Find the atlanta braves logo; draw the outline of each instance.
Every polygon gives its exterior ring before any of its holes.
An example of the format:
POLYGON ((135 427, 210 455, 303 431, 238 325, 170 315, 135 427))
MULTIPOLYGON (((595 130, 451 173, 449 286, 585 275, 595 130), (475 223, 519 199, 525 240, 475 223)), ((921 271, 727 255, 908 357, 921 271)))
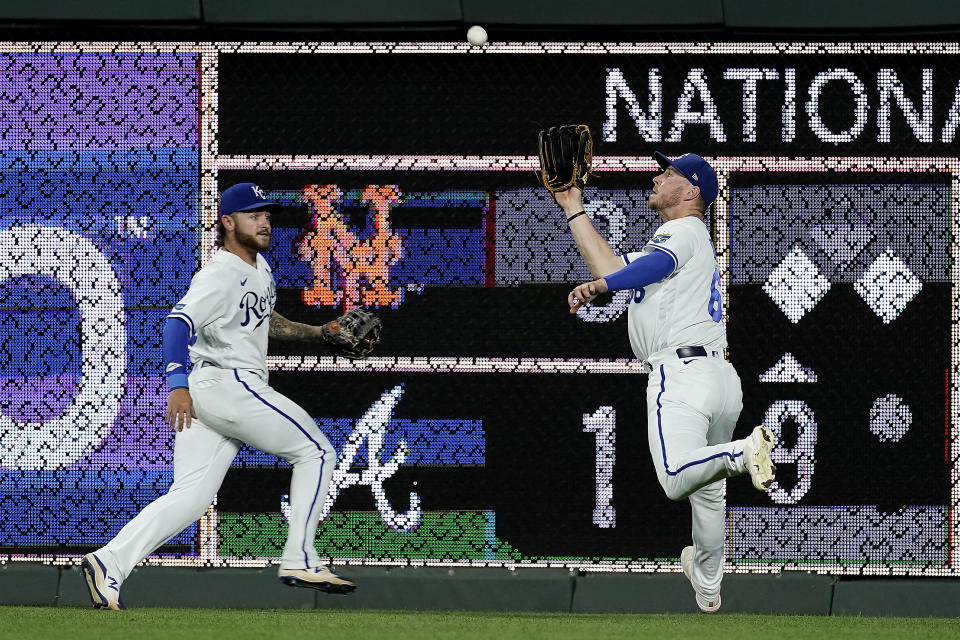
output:
MULTIPOLYGON (((404 532, 414 531, 421 525, 423 513, 420 495, 414 491, 409 492, 410 507, 407 511, 398 513, 390 503, 383 486, 407 460, 410 450, 406 441, 401 439, 391 457, 385 462, 381 461, 381 455, 385 448, 385 440, 395 407, 401 398, 404 388, 402 384, 383 392, 379 398, 356 423, 343 448, 332 477, 321 515, 321 523, 330 513, 333 505, 340 493, 347 488, 356 485, 369 487, 382 520, 391 529, 404 532), (367 469, 360 473, 355 471, 355 461, 365 441, 367 445, 367 469)), ((281 511, 289 521, 290 515, 288 499, 281 498, 281 511)))

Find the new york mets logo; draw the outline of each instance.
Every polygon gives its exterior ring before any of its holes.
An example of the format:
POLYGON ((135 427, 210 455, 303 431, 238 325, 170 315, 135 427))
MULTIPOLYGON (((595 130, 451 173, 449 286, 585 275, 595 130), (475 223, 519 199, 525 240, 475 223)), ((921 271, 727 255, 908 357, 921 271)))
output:
POLYGON ((394 185, 368 185, 363 192, 360 202, 370 207, 373 217, 372 233, 362 238, 345 223, 336 209, 343 199, 343 192, 334 185, 306 185, 302 196, 312 210, 312 230, 302 234, 295 243, 295 251, 312 266, 313 276, 311 286, 302 291, 302 299, 307 305, 336 307, 342 304, 345 310, 360 307, 387 306, 397 307, 403 302, 404 288, 389 286, 390 270, 402 257, 402 237, 391 232, 389 215, 391 208, 402 199, 400 189, 394 185))

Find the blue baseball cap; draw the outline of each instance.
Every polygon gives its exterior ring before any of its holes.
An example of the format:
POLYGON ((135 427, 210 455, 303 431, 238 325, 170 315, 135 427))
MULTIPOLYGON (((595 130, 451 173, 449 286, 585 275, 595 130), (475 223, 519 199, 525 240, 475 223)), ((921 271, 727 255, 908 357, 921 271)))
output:
POLYGON ((283 207, 280 203, 266 199, 264 191, 257 185, 253 183, 238 183, 222 192, 220 202, 220 215, 226 215, 236 212, 266 210, 277 210, 283 207))
POLYGON ((701 196, 708 206, 716 199, 719 190, 715 171, 706 160, 696 154, 689 153, 672 160, 657 150, 653 156, 664 171, 669 166, 674 168, 691 182, 695 186, 699 187, 701 196))

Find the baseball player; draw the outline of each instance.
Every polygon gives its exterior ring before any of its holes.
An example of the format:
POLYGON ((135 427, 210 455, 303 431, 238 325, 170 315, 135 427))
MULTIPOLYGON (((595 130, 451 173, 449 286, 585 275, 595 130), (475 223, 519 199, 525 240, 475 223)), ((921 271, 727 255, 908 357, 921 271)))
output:
POLYGON ((217 252, 193 278, 188 291, 167 316, 163 339, 163 361, 169 389, 166 419, 175 431, 174 480, 167 494, 150 503, 105 546, 84 556, 82 566, 95 608, 123 609, 119 588, 137 563, 202 515, 210 505, 234 457, 244 442, 292 462, 289 531, 277 576, 286 584, 335 593, 353 592, 355 584, 324 567, 314 547, 315 533, 336 462, 336 453, 313 419, 298 405, 269 386, 266 359, 268 338, 321 341, 323 328, 292 322, 275 312, 276 290, 270 267, 260 253, 270 247, 271 229, 270 214, 282 205, 266 200, 260 186, 243 182, 226 189, 221 196, 217 252), (187 375, 188 344, 192 371, 187 375))
POLYGON ((725 356, 726 336, 717 262, 708 231, 703 220, 705 211, 719 193, 715 170, 701 157, 691 153, 673 160, 658 152, 654 156, 663 171, 654 178, 648 207, 659 213, 663 223, 641 251, 616 256, 583 212, 582 191, 576 187, 554 194, 565 213, 577 247, 596 280, 576 286, 567 298, 572 313, 605 291, 633 290, 628 312, 629 339, 634 352, 650 372, 647 389, 649 447, 661 485, 671 500, 689 499, 692 509, 692 544, 681 551, 681 566, 694 589, 699 609, 711 614, 721 607, 720 589, 724 562, 724 478, 749 473, 756 488, 765 491, 774 480, 775 468, 769 455, 774 439, 765 426, 758 426, 744 440, 730 441, 743 404, 740 378, 725 356))

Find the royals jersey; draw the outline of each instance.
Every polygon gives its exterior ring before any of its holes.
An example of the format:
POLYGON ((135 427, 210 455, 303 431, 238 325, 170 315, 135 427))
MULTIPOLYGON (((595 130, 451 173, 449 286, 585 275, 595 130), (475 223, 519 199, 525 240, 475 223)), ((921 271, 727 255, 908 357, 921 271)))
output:
POLYGON ((189 324, 191 335, 190 354, 193 364, 203 361, 225 368, 265 371, 270 318, 276 301, 276 290, 271 270, 262 256, 258 254, 256 269, 234 254, 224 250, 218 250, 206 266, 196 273, 186 294, 174 307, 168 317, 181 318, 189 324))
POLYGON ((674 263, 674 271, 661 281, 633 291, 628 311, 629 339, 633 350, 638 359, 643 360, 664 349, 686 346, 702 346, 720 350, 726 347, 725 325, 722 321, 722 301, 720 296, 718 266, 708 231, 703 221, 693 215, 665 222, 640 252, 632 252, 623 256, 625 264, 654 251, 663 251, 671 257, 674 263))

